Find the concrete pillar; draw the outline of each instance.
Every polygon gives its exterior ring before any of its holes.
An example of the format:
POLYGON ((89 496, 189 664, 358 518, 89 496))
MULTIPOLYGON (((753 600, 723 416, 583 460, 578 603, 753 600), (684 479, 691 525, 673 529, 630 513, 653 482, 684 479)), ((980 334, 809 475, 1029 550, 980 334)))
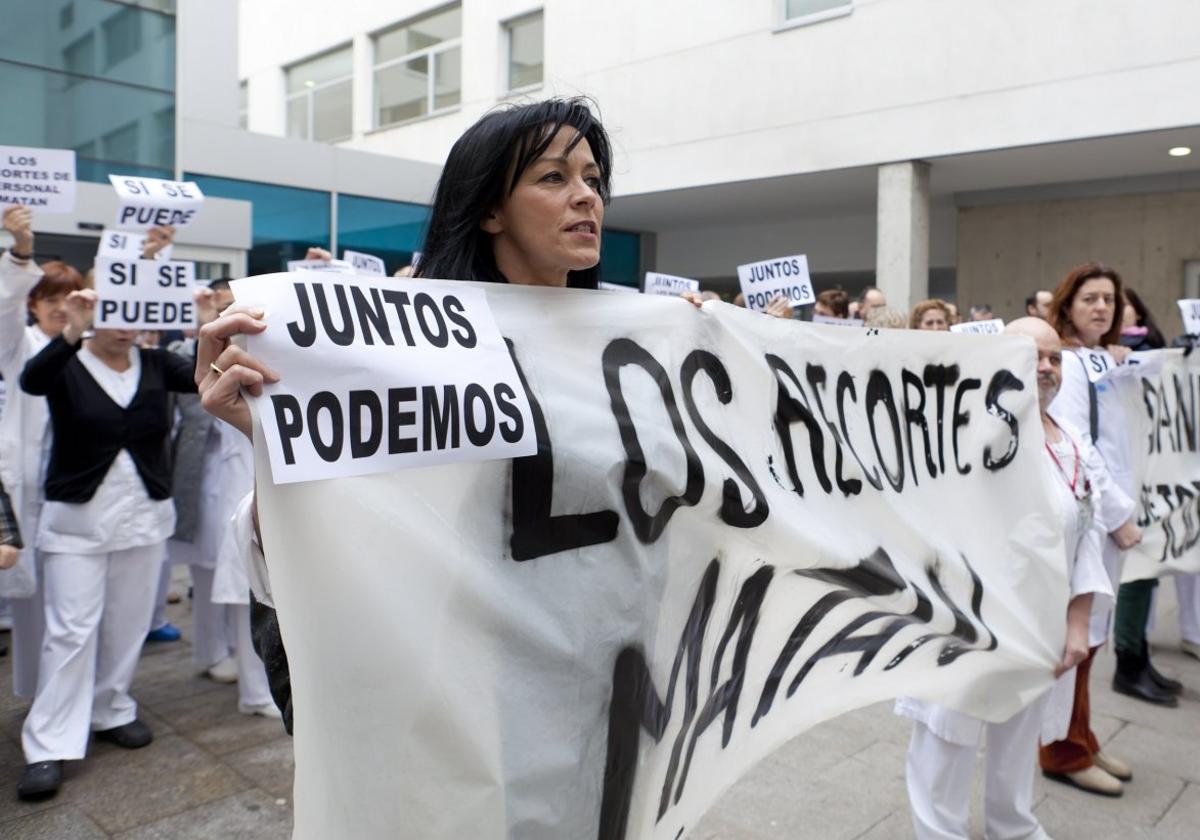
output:
POLYGON ((907 161, 882 165, 878 167, 876 285, 883 291, 891 308, 909 310, 915 303, 928 297, 930 232, 929 164, 921 161, 907 161))

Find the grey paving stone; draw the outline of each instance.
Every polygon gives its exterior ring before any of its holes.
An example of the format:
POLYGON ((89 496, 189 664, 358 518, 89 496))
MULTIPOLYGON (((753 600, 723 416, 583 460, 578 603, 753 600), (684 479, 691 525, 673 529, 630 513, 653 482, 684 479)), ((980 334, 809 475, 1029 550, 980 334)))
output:
POLYGON ((910 815, 906 809, 904 812, 895 812, 877 823, 865 832, 857 836, 854 840, 905 840, 915 837, 910 815))
POLYGON ((204 804, 198 807, 115 836, 119 840, 205 840, 209 838, 228 840, 287 840, 291 835, 290 805, 277 805, 275 798, 258 791, 250 791, 204 804))
POLYGON ((277 798, 291 799, 293 790, 294 768, 293 746, 292 739, 285 733, 273 740, 244 750, 225 755, 224 760, 227 764, 256 785, 277 798))
POLYGON ((1154 836, 1162 840, 1194 840, 1200 830, 1200 785, 1189 784, 1156 826, 1154 836))
MULTIPOLYGON (((1154 837, 1151 827, 1127 821, 1120 809, 1101 808, 1093 807, 1101 797, 1082 794, 1087 799, 1071 798, 1062 798, 1056 793, 1044 798, 1034 811, 1045 830, 1056 840, 1096 840, 1100 838, 1112 838, 1116 840, 1145 840, 1154 837)), ((1116 804, 1122 800, 1111 800, 1116 804)))
POLYGON ((237 710, 237 689, 235 685, 224 685, 217 691, 210 691, 198 696, 191 696, 155 705, 153 710, 172 725, 176 731, 214 755, 221 755, 274 739, 285 732, 280 721, 253 715, 244 715, 237 710))
POLYGON ((1132 726, 1125 729, 1112 740, 1111 749, 1131 764, 1137 781, 1144 769, 1160 775, 1178 776, 1193 783, 1200 783, 1200 727, 1194 730, 1195 738, 1181 738, 1178 733, 1165 734, 1153 729, 1132 726))
POLYGON ((1154 826, 1166 813, 1184 788, 1184 782, 1177 777, 1135 767, 1135 779, 1126 784, 1124 795, 1119 798, 1109 798, 1087 793, 1060 783, 1040 778, 1034 783, 1037 794, 1097 816, 1150 828, 1154 826))
POLYGON ((105 840, 108 835, 84 813, 73 806, 61 803, 48 809, 18 816, 11 820, 0 817, 0 835, 7 840, 105 840))

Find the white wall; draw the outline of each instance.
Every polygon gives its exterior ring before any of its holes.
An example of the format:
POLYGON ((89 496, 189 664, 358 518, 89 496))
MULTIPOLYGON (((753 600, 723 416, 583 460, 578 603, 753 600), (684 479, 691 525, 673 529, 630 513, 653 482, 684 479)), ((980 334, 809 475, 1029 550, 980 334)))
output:
MULTIPOLYGON (((858 0, 853 15, 777 32, 777 0, 609 0, 603 3, 545 0, 547 82, 542 93, 587 93, 597 98, 618 150, 619 190, 627 194, 856 166, 1200 123, 1200 40, 1200 3, 1184 0, 1132 3, 1108 0, 858 0)), ((424 0, 364 0, 343 4, 331 15, 326 0, 241 0, 240 73, 251 81, 251 128, 279 131, 283 104, 278 81, 281 67, 357 37, 359 47, 370 47, 364 35, 438 5, 424 0)), ((528 2, 464 0, 462 109, 395 129, 359 133, 345 145, 439 163, 460 131, 498 101, 502 20, 535 6, 528 2)), ((355 91, 359 114, 369 113, 370 62, 359 57, 355 91)))

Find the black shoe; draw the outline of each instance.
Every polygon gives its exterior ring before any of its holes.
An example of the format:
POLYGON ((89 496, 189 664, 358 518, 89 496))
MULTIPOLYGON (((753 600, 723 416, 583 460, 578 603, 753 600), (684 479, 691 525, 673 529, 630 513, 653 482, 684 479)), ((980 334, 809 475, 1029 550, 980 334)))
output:
POLYGON ((1151 677, 1148 658, 1132 653, 1116 650, 1117 668, 1113 678, 1112 687, 1114 691, 1151 703, 1173 708, 1179 706, 1177 697, 1160 687, 1151 677))
POLYGON ((1150 660, 1148 644, 1143 642, 1143 654, 1150 678, 1158 687, 1173 695, 1178 695, 1182 693, 1183 687, 1182 683, 1164 675, 1155 668, 1150 660))
POLYGON ((147 746, 153 739, 153 734, 148 725, 136 719, 128 724, 110 729, 96 731, 94 734, 97 739, 111 742, 125 749, 136 749, 147 746))
POLYGON ((58 792, 62 781, 62 760, 53 760, 26 765, 17 786, 18 797, 23 800, 36 800, 50 798, 58 792))

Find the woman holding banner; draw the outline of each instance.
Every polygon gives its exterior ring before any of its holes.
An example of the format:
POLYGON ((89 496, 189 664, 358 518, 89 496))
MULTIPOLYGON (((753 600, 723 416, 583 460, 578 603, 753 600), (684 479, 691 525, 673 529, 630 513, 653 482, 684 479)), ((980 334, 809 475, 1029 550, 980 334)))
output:
MULTIPOLYGON (((611 150, 608 135, 585 99, 555 99, 503 108, 488 113, 467 130, 452 147, 435 192, 431 217, 416 277, 581 288, 596 288, 604 208, 611 196, 611 150)), ((275 373, 231 342, 233 335, 258 333, 266 328, 259 311, 235 307, 200 331, 195 377, 206 410, 252 437, 251 414, 241 390, 260 395, 263 382, 278 381, 275 373)), ((270 674, 272 692, 291 731, 290 691, 286 657, 272 611, 252 602, 255 644, 270 674)), ((243 541, 257 598, 270 606, 265 564, 260 547, 243 541)), ((240 533, 250 535, 253 507, 247 498, 234 522, 240 533)))
POLYGON ((154 735, 137 717, 137 704, 128 693, 150 621, 166 542, 175 525, 166 445, 170 429, 167 393, 195 390, 190 361, 165 351, 136 348, 134 330, 104 329, 84 343, 83 334, 91 329, 97 297, 91 289, 67 296, 67 325, 24 367, 20 386, 29 394, 46 397, 54 436, 45 481, 45 501, 38 524, 37 546, 43 560, 45 636, 40 658, 38 690, 22 728, 22 745, 27 764, 17 787, 21 799, 52 796, 61 785, 63 761, 84 758, 90 733, 130 750, 148 745, 154 735))
POLYGON ((0 478, 9 492, 18 523, 25 534, 24 545, 14 566, 0 572, 0 597, 8 599, 13 619, 13 688, 15 695, 32 699, 37 689, 39 657, 43 634, 43 607, 39 586, 40 575, 34 545, 41 502, 41 472, 48 440, 49 415, 44 398, 26 395, 17 384, 25 362, 61 333, 66 323, 65 300, 70 293, 85 287, 80 272, 62 262, 52 260, 39 267, 34 260, 33 212, 24 206, 8 206, 3 215, 3 226, 13 238, 13 246, 0 256, 0 371, 6 386, 6 405, 0 421, 0 478))
MULTIPOLYGON (((1049 321, 1062 338, 1066 350, 1062 367, 1062 386, 1050 412, 1064 423, 1083 430, 1103 458, 1101 505, 1095 513, 1108 534, 1102 555, 1114 592, 1119 584, 1123 552, 1142 539, 1133 518, 1135 490, 1123 407, 1115 391, 1101 379, 1118 364, 1105 347, 1116 343, 1120 335, 1119 304, 1123 299, 1121 279, 1115 271, 1097 263, 1088 263, 1071 270, 1053 294, 1049 321)), ((1107 639, 1112 613, 1112 599, 1096 596, 1092 606, 1089 636, 1090 655, 1078 668, 1070 723, 1066 738, 1042 745, 1039 757, 1044 775, 1108 797, 1122 795, 1122 782, 1132 778, 1132 770, 1122 761, 1103 752, 1090 728, 1088 680, 1095 653, 1107 639)), ((1170 696, 1152 680, 1145 661, 1135 661, 1118 650, 1119 670, 1137 690, 1165 702, 1170 696)))

